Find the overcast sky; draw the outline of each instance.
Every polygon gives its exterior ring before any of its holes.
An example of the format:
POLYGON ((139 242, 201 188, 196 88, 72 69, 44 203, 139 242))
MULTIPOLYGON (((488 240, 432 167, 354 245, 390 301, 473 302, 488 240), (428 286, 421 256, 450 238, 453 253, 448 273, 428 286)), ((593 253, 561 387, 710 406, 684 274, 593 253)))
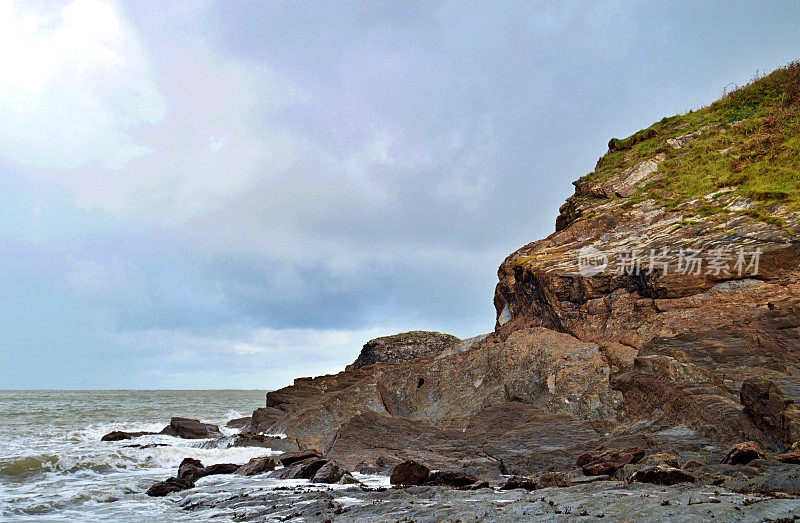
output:
POLYGON ((353 360, 367 339, 410 329, 433 329, 468 337, 492 330, 495 316, 491 301, 498 265, 508 253, 553 231, 557 209, 572 190, 571 182, 591 170, 612 136, 624 137, 662 117, 709 104, 730 84, 743 84, 758 70, 770 70, 800 56, 800 4, 793 2, 392 2, 132 1, 80 0, 56 2, 0 2, 0 388, 271 388, 288 384, 294 377, 337 371, 353 360))

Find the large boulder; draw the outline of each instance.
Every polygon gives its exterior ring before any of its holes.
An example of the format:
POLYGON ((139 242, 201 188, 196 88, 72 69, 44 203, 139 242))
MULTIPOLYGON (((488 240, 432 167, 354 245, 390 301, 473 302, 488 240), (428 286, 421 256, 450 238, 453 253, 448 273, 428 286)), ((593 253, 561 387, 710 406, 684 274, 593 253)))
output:
POLYGON ((761 459, 765 457, 765 454, 757 442, 751 441, 735 444, 724 458, 722 462, 726 464, 736 465, 741 464, 747 464, 756 459, 761 459))
POLYGON ((271 471, 275 469, 276 465, 275 461, 272 457, 266 456, 252 458, 247 464, 245 464, 238 468, 234 473, 241 475, 249 476, 271 471))
POLYGON ((204 439, 209 438, 222 437, 222 434, 217 425, 203 423, 196 419, 192 419, 179 417, 173 417, 169 425, 162 430, 161 434, 178 437, 186 439, 204 439))
POLYGON ((578 457, 576 463, 582 470, 584 474, 588 476, 603 475, 612 475, 626 465, 636 463, 644 457, 645 453, 645 449, 635 448, 598 450, 587 452, 578 457))
POLYGON ((158 497, 162 497, 175 492, 192 488, 195 486, 194 482, 189 480, 174 477, 154 484, 146 491, 147 496, 158 497))
POLYGON ((662 485, 673 485, 678 483, 687 482, 695 483, 696 479, 692 474, 682 469, 665 465, 656 465, 642 468, 634 473, 631 477, 632 481, 644 483, 650 483, 662 485))
POLYGON ((311 479, 312 483, 325 483, 330 484, 337 483, 342 478, 346 471, 339 466, 335 461, 331 460, 321 466, 311 479))
POLYGON ((792 399, 786 397, 779 386, 772 381, 759 377, 747 378, 742 384, 740 391, 740 398, 745 410, 757 426, 769 435, 784 444, 791 444, 800 439, 800 410, 792 399))
POLYGON ((311 458, 323 458, 324 456, 317 449, 308 449, 299 451, 281 454, 279 458, 280 463, 285 467, 287 467, 295 463, 307 460, 311 458))
POLYGON ((419 331, 412 331, 378 338, 369 341, 364 345, 360 354, 353 364, 349 365, 347 370, 354 370, 380 362, 395 363, 404 362, 440 353, 458 343, 460 339, 454 336, 437 332, 419 331))
POLYGON ((430 469, 422 464, 412 460, 408 460, 398 464, 394 468, 390 476, 390 483, 394 485, 421 485, 427 481, 430 474, 430 469))
POLYGON ((193 482, 206 475, 205 467, 203 465, 199 460, 191 458, 185 458, 179 466, 176 478, 193 482))

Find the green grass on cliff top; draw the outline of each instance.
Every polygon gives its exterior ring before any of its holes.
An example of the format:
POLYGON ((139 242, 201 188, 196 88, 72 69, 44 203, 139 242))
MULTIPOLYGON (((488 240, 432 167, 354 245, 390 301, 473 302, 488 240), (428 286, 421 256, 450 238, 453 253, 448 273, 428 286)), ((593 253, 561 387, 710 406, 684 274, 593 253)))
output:
MULTIPOLYGON (((602 180, 638 162, 662 153, 668 156, 658 170, 666 176, 648 184, 632 198, 642 200, 647 198, 662 201, 667 208, 677 208, 683 201, 725 189, 758 202, 758 207, 749 213, 754 217, 780 225, 781 218, 770 215, 777 210, 800 211, 800 62, 794 62, 731 92, 709 106, 686 114, 668 117, 625 139, 611 139, 609 152, 599 160, 595 172, 587 176, 593 180, 602 180), (681 149, 675 149, 665 141, 697 131, 701 133, 681 149)), ((709 205, 705 212, 709 215, 722 210, 709 205)))

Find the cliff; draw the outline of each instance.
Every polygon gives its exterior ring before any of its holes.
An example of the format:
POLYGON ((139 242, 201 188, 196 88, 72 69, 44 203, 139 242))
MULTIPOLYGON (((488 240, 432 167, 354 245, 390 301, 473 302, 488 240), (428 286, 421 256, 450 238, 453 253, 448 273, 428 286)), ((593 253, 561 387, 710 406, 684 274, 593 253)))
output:
POLYGON ((752 438, 771 449, 784 449, 800 438, 800 413, 794 403, 800 399, 800 250, 800 66, 793 64, 732 93, 704 109, 664 119, 626 139, 613 139, 594 171, 574 182, 575 192, 561 208, 554 234, 516 250, 500 266, 494 301, 497 312, 496 330, 488 335, 413 354, 414 359, 392 356, 386 363, 369 351, 360 363, 339 374, 295 380, 295 384, 269 394, 267 408, 256 410, 245 432, 285 432, 298 447, 317 447, 347 466, 380 467, 413 457, 435 466, 458 466, 488 475, 504 472, 527 473, 573 467, 577 455, 587 450, 637 445, 654 452, 669 450, 683 459, 720 459, 729 444, 752 438))

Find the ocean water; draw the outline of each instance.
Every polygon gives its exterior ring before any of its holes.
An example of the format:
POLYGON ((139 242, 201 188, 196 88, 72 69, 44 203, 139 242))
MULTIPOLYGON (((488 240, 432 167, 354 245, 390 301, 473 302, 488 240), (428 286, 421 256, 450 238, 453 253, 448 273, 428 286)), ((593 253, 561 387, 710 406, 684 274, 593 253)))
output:
MULTIPOLYGON (((232 514, 182 511, 178 504, 182 501, 263 489, 300 482, 270 480, 263 476, 244 477, 225 475, 209 476, 198 480, 196 488, 162 498, 146 497, 145 492, 153 483, 175 475, 180 462, 186 457, 198 458, 205 465, 220 463, 245 463, 252 457, 278 453, 264 448, 201 448, 206 440, 186 440, 165 436, 149 436, 121 442, 101 442, 100 437, 113 430, 160 432, 172 416, 190 417, 217 424, 227 436, 237 431, 223 427, 228 420, 251 414, 254 409, 264 405, 265 391, 215 390, 191 391, 0 391, 0 521, 196 521, 213 517, 215 521, 231 521, 232 514), (159 443, 167 445, 148 448, 135 448, 128 445, 159 443)), ((362 478, 369 482, 381 482, 381 478, 362 478)))

